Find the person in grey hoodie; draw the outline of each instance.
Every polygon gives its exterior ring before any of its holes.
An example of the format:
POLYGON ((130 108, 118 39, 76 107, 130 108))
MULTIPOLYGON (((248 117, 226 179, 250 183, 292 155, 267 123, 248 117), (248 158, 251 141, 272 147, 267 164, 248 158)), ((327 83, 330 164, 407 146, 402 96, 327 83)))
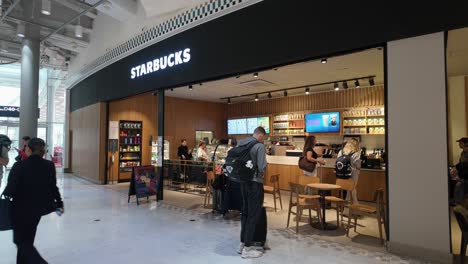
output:
MULTIPOLYGON (((262 216, 262 209, 264 201, 264 188, 263 190, 264 175, 267 165, 265 147, 263 143, 266 133, 265 129, 262 126, 255 129, 253 136, 239 142, 238 146, 244 146, 255 141, 259 142, 253 146, 250 151, 250 155, 254 168, 256 168, 256 172, 252 180, 247 182, 241 182, 240 186, 243 203, 242 209, 241 230, 241 243, 238 253, 242 254, 242 258, 257 258, 263 256, 263 250, 259 250, 254 244, 255 229, 262 216)), ((263 245, 263 249, 267 246, 263 245)))

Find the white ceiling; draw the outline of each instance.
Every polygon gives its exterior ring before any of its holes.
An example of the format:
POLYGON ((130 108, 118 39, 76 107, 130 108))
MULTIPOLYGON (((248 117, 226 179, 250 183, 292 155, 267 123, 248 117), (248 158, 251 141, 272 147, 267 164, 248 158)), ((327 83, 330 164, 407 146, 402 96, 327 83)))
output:
MULTIPOLYGON (((322 64, 320 60, 294 64, 269 70, 259 73, 258 79, 251 74, 240 76, 239 78, 233 77, 221 80, 204 83, 201 87, 198 83, 193 85, 193 90, 190 92, 187 86, 174 89, 174 91, 167 91, 165 95, 175 97, 216 102, 226 102, 226 100, 220 100, 220 98, 256 93, 267 92, 284 88, 295 87, 360 77, 375 75, 375 84, 383 84, 384 80, 384 71, 383 50, 375 48, 342 56, 334 57, 328 59, 328 63, 322 64), (247 86, 243 83, 260 79, 271 83, 271 84, 259 87, 253 87, 247 86)), ((311 87, 311 92, 314 92, 333 89, 333 85, 327 85, 323 86, 311 87)), ((235 99, 231 102, 236 102, 253 100, 255 96, 235 99)), ((300 89, 293 91, 288 91, 288 95, 300 94, 304 94, 304 89, 300 89)), ((283 96, 283 91, 271 94, 274 97, 283 96)), ((361 80, 361 86, 365 86, 369 85, 367 81, 361 80)), ((348 84, 350 88, 354 87, 354 82, 350 81, 348 84)), ((265 98, 267 94, 262 94, 259 98, 265 98)))
POLYGON ((159 1, 151 0, 140 0, 143 7, 148 18, 149 17, 160 16, 164 16, 175 13, 193 6, 207 2, 207 0, 157 0, 159 1))
POLYGON ((447 67, 448 75, 451 76, 468 75, 468 27, 463 29, 453 30, 448 32, 447 55, 447 67))

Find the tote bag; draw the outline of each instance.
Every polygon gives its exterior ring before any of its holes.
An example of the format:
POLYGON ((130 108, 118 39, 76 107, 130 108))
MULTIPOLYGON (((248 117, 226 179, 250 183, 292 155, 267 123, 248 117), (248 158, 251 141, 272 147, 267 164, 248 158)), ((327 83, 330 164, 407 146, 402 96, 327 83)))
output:
POLYGON ((11 220, 12 214, 12 204, 11 200, 2 195, 1 197, 0 195, 0 231, 4 231, 11 230, 12 228, 12 218, 11 220))

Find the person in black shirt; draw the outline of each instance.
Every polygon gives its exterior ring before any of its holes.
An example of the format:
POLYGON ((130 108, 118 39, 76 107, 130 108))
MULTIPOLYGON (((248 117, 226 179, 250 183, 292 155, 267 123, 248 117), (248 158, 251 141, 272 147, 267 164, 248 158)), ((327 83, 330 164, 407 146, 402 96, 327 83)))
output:
POLYGON ((187 141, 186 139, 182 139, 181 142, 181 146, 178 147, 178 157, 182 160, 191 160, 192 158, 192 152, 187 146, 187 141))
MULTIPOLYGON (((305 144, 303 150, 303 156, 306 157, 309 162, 317 163, 319 165, 324 165, 326 161, 319 159, 318 159, 321 155, 315 152, 314 148, 317 142, 315 136, 308 136, 306 139, 305 144)), ((306 171, 304 171, 305 176, 310 176, 315 177, 317 176, 316 169, 312 172, 306 171)))
POLYGON ((64 213, 64 206, 62 200, 56 181, 56 172, 54 163, 42 158, 45 153, 45 143, 42 139, 36 138, 32 138, 28 143, 26 150, 29 156, 26 160, 15 163, 11 169, 7 185, 2 195, 13 199, 12 217, 13 227, 13 239, 18 248, 17 257, 17 263, 47 263, 40 255, 34 246, 34 242, 38 225, 42 216, 46 215, 55 211, 59 214, 64 213))
POLYGON ((459 162, 450 172, 453 179, 457 181, 454 191, 454 202, 458 204, 462 202, 467 192, 466 189, 468 186, 466 186, 466 182, 468 179, 468 138, 465 137, 458 140, 459 146, 463 150, 460 156, 459 162))

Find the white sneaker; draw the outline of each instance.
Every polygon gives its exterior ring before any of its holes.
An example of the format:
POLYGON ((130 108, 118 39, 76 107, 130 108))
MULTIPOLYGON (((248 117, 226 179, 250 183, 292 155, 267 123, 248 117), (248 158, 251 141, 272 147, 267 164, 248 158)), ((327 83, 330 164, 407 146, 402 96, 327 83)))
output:
POLYGON ((244 247, 241 257, 245 259, 246 258, 258 258, 263 256, 263 252, 256 250, 256 248, 254 247, 244 247))
POLYGON ((238 254, 242 254, 243 250, 245 246, 245 244, 241 242, 237 251, 238 254))

